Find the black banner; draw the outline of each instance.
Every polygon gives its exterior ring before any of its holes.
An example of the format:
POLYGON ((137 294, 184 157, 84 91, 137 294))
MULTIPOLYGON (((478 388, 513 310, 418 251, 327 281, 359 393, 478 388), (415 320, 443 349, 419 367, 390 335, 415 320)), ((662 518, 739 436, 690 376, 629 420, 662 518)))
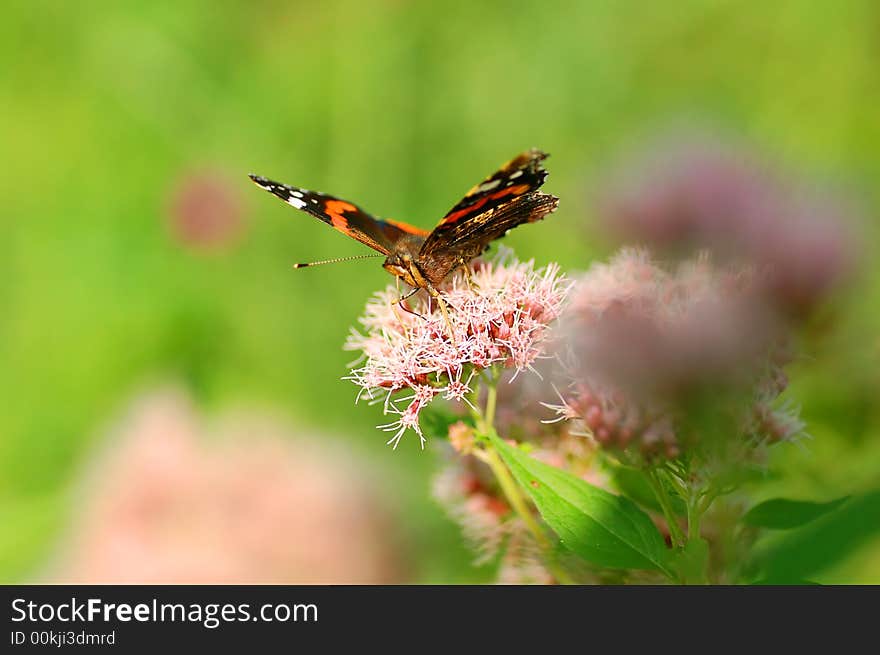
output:
POLYGON ((460 587, 444 586, 378 587, 257 586, 3 586, 2 601, 7 630, 0 650, 11 653, 39 648, 93 648, 129 651, 136 649, 192 647, 254 648, 343 645, 380 646, 474 645, 474 638, 498 645, 574 639, 586 648, 591 641, 660 647, 703 635, 724 635, 724 643, 756 644, 755 639, 785 634, 789 645, 819 631, 837 634, 841 644, 854 636, 853 628, 869 628, 878 596, 877 588, 777 587, 460 587), (846 623, 845 631, 835 633, 835 619, 846 623))

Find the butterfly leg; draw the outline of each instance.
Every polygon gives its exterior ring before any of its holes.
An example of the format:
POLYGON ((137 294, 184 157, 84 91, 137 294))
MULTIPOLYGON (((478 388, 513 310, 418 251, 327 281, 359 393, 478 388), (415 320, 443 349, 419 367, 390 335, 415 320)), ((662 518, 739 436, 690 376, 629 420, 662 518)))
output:
POLYGON ((431 296, 436 299, 442 313, 449 332, 450 338, 453 345, 457 346, 455 335, 445 301, 442 298, 439 292, 436 288, 429 284, 426 288, 431 296))
POLYGON ((470 268, 469 263, 463 259, 459 259, 459 266, 463 269, 465 278, 469 289, 472 293, 478 291, 478 287, 473 281, 470 268))
POLYGON ((408 329, 407 326, 401 318, 397 311, 396 305, 400 304, 401 300, 400 282, 400 278, 395 278, 396 289, 398 297, 398 301, 390 302, 389 307, 394 314, 398 321, 402 330, 406 333, 408 333, 408 329))
MULTIPOLYGON (((408 293, 404 296, 398 298, 392 305, 392 306, 396 305, 400 306, 403 310, 424 320, 428 320, 425 317, 411 309, 405 305, 405 301, 420 291, 419 287, 414 289, 408 293)), ((399 277, 398 279, 398 294, 399 296, 399 277)))

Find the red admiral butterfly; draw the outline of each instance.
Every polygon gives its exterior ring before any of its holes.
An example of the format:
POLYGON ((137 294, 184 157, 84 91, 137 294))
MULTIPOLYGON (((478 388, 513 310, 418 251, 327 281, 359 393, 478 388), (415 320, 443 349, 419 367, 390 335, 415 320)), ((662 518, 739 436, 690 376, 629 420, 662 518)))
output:
MULTIPOLYGON (((466 269, 470 261, 484 251, 490 243, 518 225, 538 221, 557 208, 558 198, 537 191, 548 175, 541 163, 548 155, 535 148, 517 156, 473 188, 441 220, 431 233, 399 221, 376 218, 352 203, 321 193, 286 185, 255 175, 249 175, 256 184, 293 206, 310 214, 386 256, 384 268, 414 288, 413 293, 424 288, 434 297, 440 298, 437 287, 449 273, 460 266, 466 269)), ((301 267, 311 264, 297 264, 301 267)))

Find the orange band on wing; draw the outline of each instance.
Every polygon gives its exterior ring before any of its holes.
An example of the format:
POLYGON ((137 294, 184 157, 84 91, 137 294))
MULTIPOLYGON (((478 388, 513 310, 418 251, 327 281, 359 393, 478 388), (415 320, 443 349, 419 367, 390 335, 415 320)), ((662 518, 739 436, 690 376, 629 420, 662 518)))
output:
POLYGON ((475 213, 489 201, 499 199, 509 195, 521 195, 530 189, 529 185, 523 184, 509 187, 500 190, 490 195, 484 197, 469 206, 450 214, 441 221, 441 225, 453 223, 467 216, 475 213))
POLYGON ((501 190, 493 194, 489 197, 493 199, 497 199, 505 196, 506 195, 519 195, 529 190, 530 186, 526 184, 522 184, 520 185, 512 186, 501 190))
POLYGON ((423 236, 427 236, 431 232, 416 227, 406 223, 387 218, 382 220, 382 222, 387 223, 409 234, 423 236))
POLYGON ((340 230, 347 231, 348 225, 348 220, 342 214, 348 211, 356 211, 356 207, 350 203, 340 200, 331 200, 326 202, 324 209, 330 220, 332 226, 340 230))

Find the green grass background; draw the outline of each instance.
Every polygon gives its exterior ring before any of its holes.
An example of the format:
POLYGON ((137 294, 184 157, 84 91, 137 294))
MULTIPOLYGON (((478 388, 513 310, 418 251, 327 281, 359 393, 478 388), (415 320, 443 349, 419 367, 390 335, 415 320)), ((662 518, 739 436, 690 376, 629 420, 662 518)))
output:
MULTIPOLYGON (((281 410, 306 429, 339 435, 381 468, 387 489, 400 504, 415 581, 460 582, 487 579, 488 571, 472 569, 454 528, 429 498, 427 480, 435 461, 409 438, 396 453, 385 448, 375 410, 353 404, 355 388, 340 379, 350 356, 340 346, 369 294, 389 280, 376 260, 292 273, 291 262, 365 252, 364 248, 254 189, 244 175, 251 171, 352 199, 377 213, 429 227, 474 183, 521 149, 536 145, 550 152, 548 190, 563 198, 558 213, 542 224, 519 229, 506 240, 521 255, 575 270, 610 252, 591 215, 591 188, 618 153, 665 126, 707 122, 737 133, 800 170, 854 186, 871 202, 880 170, 880 7, 874 0, 745 2, 719 0, 548 2, 173 2, 51 2, 7 2, 0 23, 0 221, 0 581, 22 581, 38 571, 64 526, 77 517, 70 491, 108 420, 151 380, 182 379, 209 413, 232 404, 257 403, 281 410), (244 204, 248 230, 236 248, 217 255, 198 255, 179 246, 166 230, 168 198, 181 176, 206 167, 228 176, 244 204)), ((773 490, 820 501, 880 480, 878 436, 878 266, 870 255, 877 227, 867 222, 862 277, 829 319, 794 374, 790 396, 803 406, 813 440, 786 450, 781 466, 791 474, 773 490)), ((874 545, 826 576, 829 581, 880 581, 880 549, 874 545)))

